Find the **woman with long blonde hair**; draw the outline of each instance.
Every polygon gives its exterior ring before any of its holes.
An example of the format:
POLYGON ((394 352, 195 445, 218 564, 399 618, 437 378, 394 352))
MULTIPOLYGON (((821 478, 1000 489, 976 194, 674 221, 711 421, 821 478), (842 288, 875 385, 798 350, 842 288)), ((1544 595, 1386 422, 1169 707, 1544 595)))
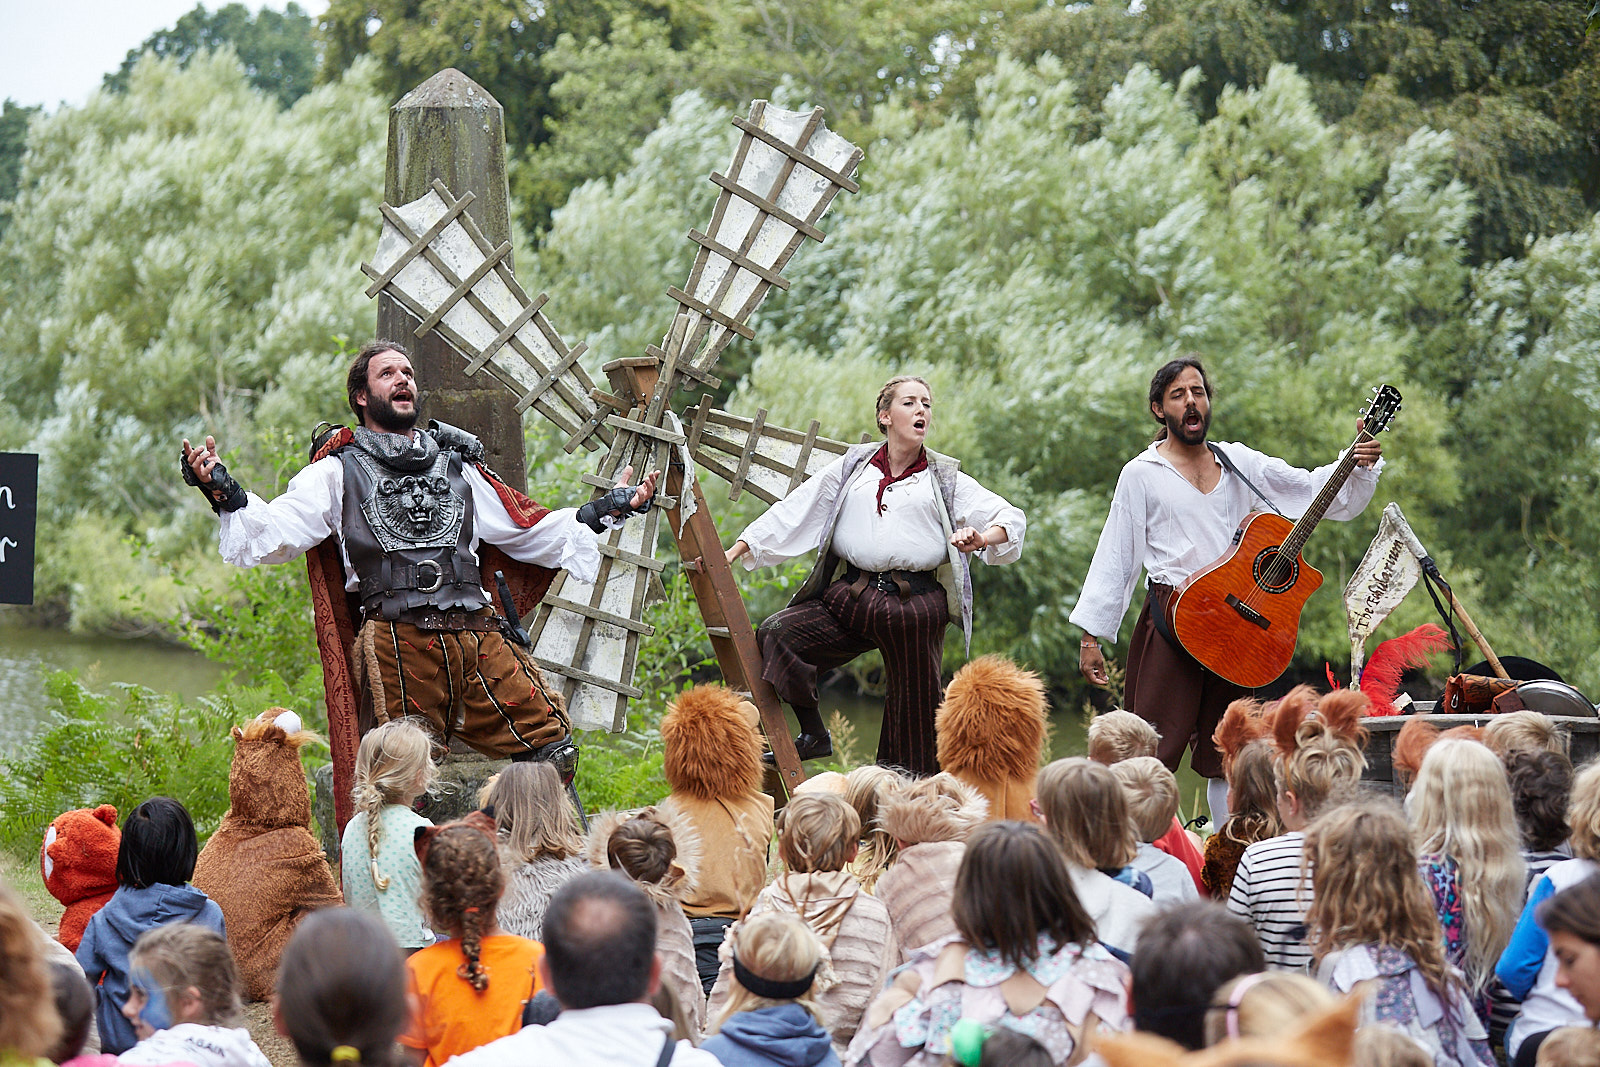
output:
POLYGON ((1481 1020, 1488 1025, 1488 989, 1497 961, 1510 939, 1523 900, 1525 869, 1509 786, 1502 763, 1487 746, 1472 741, 1442 738, 1427 751, 1407 801, 1421 872, 1434 899, 1450 961, 1463 972, 1481 1020))
POLYGON ((1310 868, 1314 899, 1306 916, 1317 979, 1342 995, 1367 982, 1378 987, 1362 1008, 1363 1023, 1380 1022, 1399 1028, 1434 1051, 1436 1062, 1493 1066, 1487 1032, 1467 994, 1460 972, 1449 963, 1433 900, 1420 875, 1408 825, 1393 801, 1372 799, 1335 807, 1319 817, 1305 833, 1305 865, 1310 868))

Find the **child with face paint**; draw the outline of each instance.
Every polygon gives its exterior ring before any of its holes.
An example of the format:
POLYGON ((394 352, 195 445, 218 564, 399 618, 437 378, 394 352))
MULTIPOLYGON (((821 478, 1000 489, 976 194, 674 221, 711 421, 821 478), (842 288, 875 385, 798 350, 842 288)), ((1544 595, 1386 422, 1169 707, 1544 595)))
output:
POLYGON ((142 933, 165 924, 191 922, 223 935, 225 923, 219 906, 190 884, 199 849, 191 817, 181 803, 168 797, 155 797, 135 807, 124 823, 117 864, 118 888, 109 902, 90 920, 75 956, 90 982, 100 987, 96 1018, 103 1052, 120 1055, 139 1040, 133 1025, 121 1012, 130 990, 128 953, 142 933))
POLYGON ((215 932, 190 923, 173 923, 142 934, 129 956, 129 995, 121 1011, 141 1040, 118 1058, 125 1067, 148 1067, 183 1062, 200 1067, 270 1067, 269 1062, 238 1021, 241 1009, 236 968, 225 939, 215 932))

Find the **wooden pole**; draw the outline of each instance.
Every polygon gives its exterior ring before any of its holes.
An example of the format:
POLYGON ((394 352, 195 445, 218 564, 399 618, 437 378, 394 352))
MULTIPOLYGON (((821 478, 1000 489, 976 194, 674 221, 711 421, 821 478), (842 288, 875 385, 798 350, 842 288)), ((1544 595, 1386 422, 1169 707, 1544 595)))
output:
POLYGON ((1447 594, 1453 611, 1461 620, 1463 625, 1486 659, 1497 676, 1502 679, 1509 679, 1509 675, 1471 617, 1452 591, 1447 588, 1447 594))
MULTIPOLYGON (((459 197, 470 191, 476 197, 466 211, 488 240, 497 246, 511 238, 502 106, 483 88, 457 70, 448 67, 408 93, 390 109, 384 201, 399 207, 428 193, 435 178, 459 197)), ((476 434, 485 446, 487 463, 510 485, 526 491, 525 456, 521 418, 515 407, 516 398, 487 374, 469 378, 462 370, 463 361, 434 330, 419 338, 413 334, 419 323, 384 290, 378 297, 377 337, 403 343, 412 354, 421 396, 421 419, 435 418, 476 434)))

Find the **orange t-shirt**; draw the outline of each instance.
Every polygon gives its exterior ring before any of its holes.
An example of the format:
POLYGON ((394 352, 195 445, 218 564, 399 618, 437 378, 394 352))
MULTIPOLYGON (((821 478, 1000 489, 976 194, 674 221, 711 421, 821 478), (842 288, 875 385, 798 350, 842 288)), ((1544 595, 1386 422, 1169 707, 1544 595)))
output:
POLYGON ((407 959, 408 979, 416 1010, 407 1031, 398 1037, 401 1045, 426 1051, 425 1067, 437 1067, 453 1057, 520 1030, 524 1003, 540 989, 536 968, 545 951, 539 942, 501 933, 481 940, 480 960, 490 980, 481 993, 456 971, 466 962, 458 940, 452 939, 421 949, 407 959))

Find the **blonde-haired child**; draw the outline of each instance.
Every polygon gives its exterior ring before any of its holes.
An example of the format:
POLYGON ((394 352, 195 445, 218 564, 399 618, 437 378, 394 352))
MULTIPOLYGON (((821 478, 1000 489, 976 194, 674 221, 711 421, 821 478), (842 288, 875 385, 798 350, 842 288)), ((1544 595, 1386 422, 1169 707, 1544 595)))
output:
MULTIPOLYGON (((1111 767, 1127 760, 1156 756, 1161 736, 1150 723, 1133 713, 1120 708, 1092 716, 1087 729, 1087 747, 1089 760, 1111 767)), ((1204 857, 1198 838, 1185 829, 1177 814, 1176 804, 1169 825, 1149 841, 1155 848, 1181 862, 1187 870, 1197 894, 1207 892, 1202 877, 1204 857)))
POLYGON ((392 931, 400 948, 409 952, 434 944, 434 936, 425 919, 419 901, 421 873, 413 843, 416 828, 433 826, 431 821, 413 812, 412 805, 436 781, 437 771, 431 759, 431 735, 407 719, 397 719, 376 727, 363 737, 358 748, 352 797, 355 811, 341 839, 341 876, 346 905, 378 915, 392 931))
POLYGON ((1517 921, 1526 884, 1512 799, 1502 763, 1486 746, 1470 741, 1442 738, 1428 750, 1407 800, 1422 875, 1434 899, 1451 964, 1462 970, 1482 1023, 1489 1023, 1488 992, 1494 969, 1517 921))
POLYGON ((1299 685, 1278 703, 1272 722, 1276 748, 1276 803, 1286 834, 1248 846, 1240 860, 1228 902, 1229 911, 1253 924, 1270 968, 1303 971, 1311 962, 1311 950, 1305 940, 1306 909, 1312 898, 1310 880, 1303 868, 1304 829, 1320 812, 1355 791, 1366 762, 1363 753, 1366 734, 1359 721, 1370 701, 1359 689, 1340 689, 1318 700, 1310 688, 1299 685))
POLYGON ((582 854, 584 842, 576 828, 577 817, 556 768, 548 762, 517 762, 503 769, 486 789, 484 799, 495 820, 507 885, 498 910, 499 923, 507 933, 533 940, 542 940, 544 915, 549 900, 564 882, 588 869, 582 854))
POLYGON ((1147 874, 1152 882, 1152 899, 1159 905, 1197 899, 1199 895, 1191 875, 1183 863, 1157 848, 1151 843, 1168 831, 1179 807, 1179 795, 1175 776, 1154 756, 1141 756, 1119 762, 1110 768, 1118 779, 1128 801, 1129 813, 1138 843, 1133 865, 1147 874))
POLYGON ((269 1062, 245 1028, 238 1026, 242 1009, 237 971, 225 937, 209 929, 189 923, 174 923, 150 929, 139 938, 129 955, 130 994, 122 1010, 141 1040, 118 1060, 129 1067, 150 1067, 184 1061, 200 1067, 269 1067, 269 1062))
POLYGON ((1419 874, 1410 830, 1397 804, 1387 799, 1372 799, 1343 805, 1325 812, 1307 831, 1305 847, 1308 864, 1313 870, 1314 898, 1307 916, 1318 979, 1338 993, 1347 994, 1364 982, 1376 987, 1363 1008, 1363 1021, 1391 1024, 1430 1048, 1438 1062, 1494 1066, 1487 1032, 1471 1002, 1460 973, 1449 963, 1433 901, 1419 874))
POLYGON ((880 809, 884 799, 907 781, 906 776, 891 768, 872 764, 855 768, 846 775, 844 798, 857 813, 862 835, 861 845, 856 857, 848 868, 866 892, 873 893, 877 882, 898 856, 898 842, 882 825, 880 809))
POLYGON ((1041 771, 1038 783, 1038 818, 1063 854, 1077 897, 1095 925, 1098 940, 1124 961, 1132 956, 1144 922, 1157 913, 1151 897, 1116 877, 1137 854, 1137 844, 1123 789, 1111 769, 1081 756, 1053 761, 1041 771))
POLYGON ((1569 754, 1567 736, 1549 717, 1539 712, 1526 710, 1492 716, 1483 729, 1483 742, 1503 761, 1513 751, 1546 751, 1565 756, 1569 754))
MULTIPOLYGON (((779 853, 786 869, 761 894, 750 914, 752 918, 772 911, 794 913, 811 928, 824 948, 815 993, 822 1021, 841 1054, 857 1030, 865 1009, 901 956, 886 904, 863 891, 846 868, 858 850, 859 822, 854 810, 840 798, 824 793, 795 796, 779 816, 779 853)), ((710 998, 709 1012, 715 1017, 735 985, 730 953, 724 952, 721 970, 710 998)))
POLYGON ((750 918, 729 931, 727 942, 734 976, 725 1005, 711 1024, 712 1035, 701 1047, 724 1064, 755 1065, 809 1065, 813 1067, 839 1067, 816 995, 816 979, 826 953, 814 931, 792 913, 770 912, 750 918))
POLYGON ((949 907, 968 836, 986 821, 987 803, 977 791, 950 775, 944 773, 908 782, 882 801, 880 816, 883 827, 898 843, 898 858, 877 882, 874 895, 888 908, 902 963, 914 949, 957 932, 949 907))
POLYGON ((1309 1016, 1325 1010, 1336 1003, 1336 998, 1323 986, 1305 974, 1276 971, 1268 971, 1238 977, 1221 986, 1213 996, 1205 1018, 1205 1042, 1208 1047, 1229 1039, 1278 1037, 1292 1030, 1309 1016))

